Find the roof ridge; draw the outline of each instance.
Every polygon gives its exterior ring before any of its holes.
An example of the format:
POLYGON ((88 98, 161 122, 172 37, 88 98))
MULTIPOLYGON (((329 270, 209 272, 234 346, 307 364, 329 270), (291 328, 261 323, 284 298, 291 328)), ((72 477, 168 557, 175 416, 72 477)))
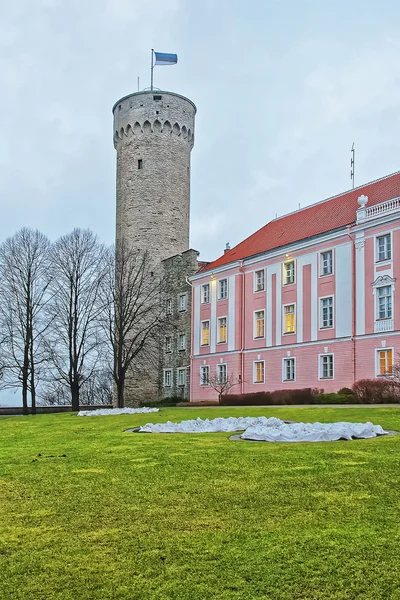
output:
POLYGON ((355 191, 366 187, 373 184, 396 175, 400 175, 400 170, 399 170, 390 174, 376 179, 363 184, 354 188, 351 188, 343 192, 334 195, 297 209, 284 214, 280 216, 270 220, 264 226, 269 223, 274 222, 291 215, 302 211, 312 207, 334 199, 355 191))

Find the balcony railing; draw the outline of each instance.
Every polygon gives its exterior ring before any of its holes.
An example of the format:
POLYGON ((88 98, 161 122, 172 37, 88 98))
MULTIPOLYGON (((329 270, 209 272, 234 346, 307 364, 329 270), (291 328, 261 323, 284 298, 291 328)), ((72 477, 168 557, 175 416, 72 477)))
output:
POLYGON ((375 333, 390 331, 394 330, 394 323, 393 319, 385 319, 381 320, 375 321, 375 327, 374 329, 375 333))
POLYGON ((364 221, 370 219, 376 218, 380 216, 400 210, 400 197, 398 197, 387 201, 373 206, 360 208, 357 212, 357 221, 364 221))

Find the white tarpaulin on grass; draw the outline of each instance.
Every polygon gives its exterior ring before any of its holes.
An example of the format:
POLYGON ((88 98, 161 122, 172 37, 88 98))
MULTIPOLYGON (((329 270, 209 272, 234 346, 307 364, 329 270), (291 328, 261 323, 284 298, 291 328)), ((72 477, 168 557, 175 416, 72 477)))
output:
POLYGON ((116 408, 110 409, 99 409, 91 411, 82 411, 78 412, 77 416, 103 416, 114 415, 127 414, 150 413, 159 412, 159 408, 151 408, 143 407, 141 408, 124 408, 120 409, 116 408))
POLYGON ((227 418, 185 420, 179 423, 170 422, 153 424, 149 423, 139 428, 139 432, 148 433, 200 433, 245 431, 240 437, 246 440, 288 442, 308 442, 329 441, 373 438, 378 436, 387 434, 380 425, 374 425, 370 422, 364 423, 358 423, 342 422, 326 424, 316 423, 287 423, 275 417, 241 417, 237 418, 229 417, 227 418))

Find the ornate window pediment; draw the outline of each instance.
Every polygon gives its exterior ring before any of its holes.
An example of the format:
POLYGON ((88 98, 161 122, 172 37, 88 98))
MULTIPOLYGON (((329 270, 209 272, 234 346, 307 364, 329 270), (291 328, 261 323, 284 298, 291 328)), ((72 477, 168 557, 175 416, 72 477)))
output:
POLYGON ((385 286, 391 285, 395 286, 394 285, 396 281, 396 278, 392 278, 392 277, 386 274, 387 275, 378 276, 372 284, 371 284, 374 289, 385 286))

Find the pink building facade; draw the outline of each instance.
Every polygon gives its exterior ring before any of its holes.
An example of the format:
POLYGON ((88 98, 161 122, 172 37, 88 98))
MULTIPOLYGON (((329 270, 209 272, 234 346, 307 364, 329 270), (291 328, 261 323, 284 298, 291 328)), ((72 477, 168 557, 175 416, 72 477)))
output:
POLYGON ((192 285, 192 316, 191 401, 216 399, 216 393, 208 384, 209 377, 232 377, 240 382, 230 393, 246 393, 310 387, 332 392, 365 378, 375 378, 391 372, 393 363, 399 361, 400 345, 400 286, 400 237, 400 172, 272 221, 253 235, 190 278, 192 285))

